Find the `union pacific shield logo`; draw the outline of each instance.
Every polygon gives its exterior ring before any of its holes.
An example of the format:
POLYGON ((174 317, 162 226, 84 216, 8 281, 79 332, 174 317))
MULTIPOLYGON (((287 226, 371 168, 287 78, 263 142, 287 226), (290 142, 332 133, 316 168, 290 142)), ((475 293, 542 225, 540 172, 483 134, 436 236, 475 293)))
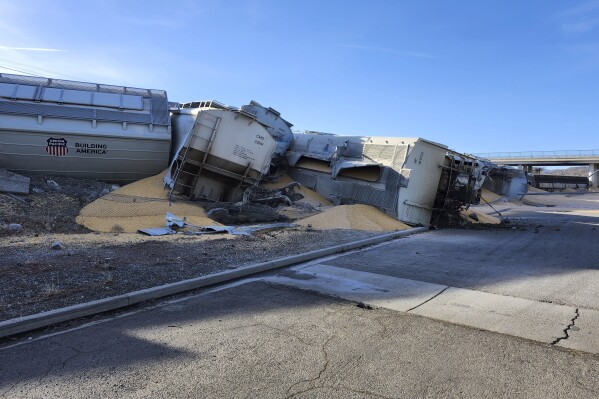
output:
POLYGON ((67 143, 66 139, 62 138, 55 138, 51 137, 47 139, 47 143, 46 152, 51 155, 60 156, 66 155, 68 152, 67 143))

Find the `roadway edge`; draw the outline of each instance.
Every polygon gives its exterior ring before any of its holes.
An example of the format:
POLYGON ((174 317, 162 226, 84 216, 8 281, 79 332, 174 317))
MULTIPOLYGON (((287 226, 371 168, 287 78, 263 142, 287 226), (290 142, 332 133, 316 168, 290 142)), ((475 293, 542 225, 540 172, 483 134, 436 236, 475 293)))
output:
POLYGON ((418 227, 398 231, 331 247, 289 256, 204 276, 136 291, 124 294, 26 316, 0 322, 0 338, 4 338, 9 336, 26 332, 82 317, 89 316, 134 305, 149 300, 156 299, 197 289, 288 266, 376 244, 417 233, 428 231, 428 227, 418 227))

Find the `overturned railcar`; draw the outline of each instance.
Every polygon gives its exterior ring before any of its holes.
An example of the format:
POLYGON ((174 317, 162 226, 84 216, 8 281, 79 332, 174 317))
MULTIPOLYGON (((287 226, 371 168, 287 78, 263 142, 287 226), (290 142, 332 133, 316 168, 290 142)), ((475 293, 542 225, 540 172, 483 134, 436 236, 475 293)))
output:
POLYGON ((295 134, 293 144, 288 153, 288 161, 291 168, 289 173, 295 180, 319 193, 335 203, 340 204, 358 203, 372 205, 401 221, 415 225, 428 225, 433 211, 442 169, 447 151, 447 146, 419 138, 403 138, 342 136, 313 134, 295 134))
POLYGON ((176 194, 195 199, 204 199, 229 202, 240 201, 245 189, 259 182, 263 175, 268 171, 278 143, 267 130, 268 126, 258 121, 255 115, 234 107, 229 107, 216 101, 199 101, 183 104, 180 110, 172 114, 174 140, 173 145, 174 152, 169 171, 164 180, 166 185, 170 187, 170 194, 176 194))
POLYGON ((21 173, 64 175, 126 183, 157 174, 168 166, 171 139, 169 105, 166 92, 162 90, 145 89, 35 77, 6 74, 0 75, 0 167, 21 173))

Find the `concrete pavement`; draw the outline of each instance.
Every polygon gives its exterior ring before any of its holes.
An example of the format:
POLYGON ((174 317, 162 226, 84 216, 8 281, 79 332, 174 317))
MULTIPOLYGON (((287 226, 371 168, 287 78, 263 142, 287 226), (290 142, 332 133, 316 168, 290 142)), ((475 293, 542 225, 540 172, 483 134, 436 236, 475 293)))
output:
MULTIPOLYGON (((269 277, 267 281, 322 293, 373 306, 399 311, 412 313, 449 322, 547 343, 558 343, 567 337, 564 331, 574 318, 580 317, 577 309, 565 306, 494 294, 363 272, 329 266, 324 263, 310 266, 292 268, 290 272, 283 272, 274 277, 269 277)), ((599 347, 593 339, 587 343, 579 342, 579 349, 599 354, 599 347)), ((594 333, 592 327, 584 330, 594 333)), ((579 340, 585 337, 580 335, 579 340)), ((593 338, 597 335, 591 334, 593 338)))
POLYGON ((481 230, 447 230, 433 231, 370 249, 336 257, 319 265, 299 266, 270 279, 272 281, 393 310, 406 311, 449 322, 577 349, 599 354, 599 244, 599 213, 597 209, 599 194, 580 196, 551 196, 551 207, 540 207, 503 203, 495 204, 499 209, 509 207, 504 213, 515 221, 512 228, 481 230))
POLYGON ((199 398, 295 397, 312 398, 430 398, 449 397, 472 398, 587 398, 599 395, 599 357, 507 336, 454 325, 422 317, 384 309, 366 310, 351 303, 309 292, 255 282, 166 304, 127 316, 0 350, 0 397, 11 398, 199 398))

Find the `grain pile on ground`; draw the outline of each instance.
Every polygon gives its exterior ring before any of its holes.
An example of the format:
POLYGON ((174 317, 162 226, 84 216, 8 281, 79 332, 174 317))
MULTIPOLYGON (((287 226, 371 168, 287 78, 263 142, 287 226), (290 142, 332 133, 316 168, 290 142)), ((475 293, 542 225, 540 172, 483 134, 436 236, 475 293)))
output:
MULTIPOLYGON (((302 186, 297 190, 304 198, 297 202, 301 202, 306 203, 314 207, 329 206, 333 204, 324 197, 316 192, 308 188, 302 186)), ((269 189, 275 189, 284 187, 293 182, 293 180, 287 175, 285 175, 275 182, 263 184, 262 187, 269 189)))
POLYGON ((541 192, 546 192, 546 191, 541 189, 530 186, 528 186, 528 192, 534 192, 532 193, 541 192))
POLYGON ((200 226, 219 224, 207 217, 203 207, 190 202, 170 202, 167 196, 168 192, 164 189, 162 180, 164 173, 129 184, 120 188, 100 198, 83 208, 77 218, 77 222, 91 230, 101 232, 135 232, 140 229, 160 227, 164 227, 166 211, 172 213, 182 218, 186 217, 188 222, 200 226))
POLYGON ((368 205, 357 204, 355 205, 343 205, 332 207, 319 214, 298 221, 298 224, 305 226, 311 225, 314 229, 350 229, 368 231, 391 231, 407 229, 411 227, 397 220, 396 220, 373 207, 368 205))
POLYGON ((460 211, 460 215, 463 219, 469 223, 476 224, 489 224, 494 225, 502 223, 499 218, 482 213, 482 212, 471 209, 468 210, 464 210, 460 211))
POLYGON ((561 192, 566 193, 571 193, 576 192, 576 190, 572 188, 566 188, 562 190, 561 191, 561 192))
POLYGON ((499 200, 503 197, 489 190, 485 189, 481 189, 481 198, 484 202, 489 203, 494 202, 499 200))

